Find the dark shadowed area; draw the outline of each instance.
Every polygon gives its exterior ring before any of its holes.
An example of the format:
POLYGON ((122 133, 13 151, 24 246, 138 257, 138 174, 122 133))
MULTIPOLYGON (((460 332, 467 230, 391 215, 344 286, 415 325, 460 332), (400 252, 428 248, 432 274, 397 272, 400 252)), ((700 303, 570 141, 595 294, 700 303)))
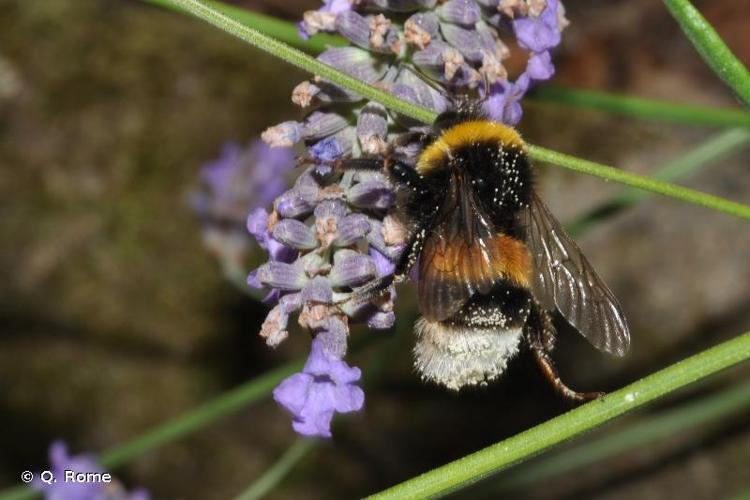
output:
MULTIPOLYGON (((310 342, 299 328, 276 350, 269 350, 257 335, 268 308, 229 285, 201 240, 201 226, 187 203, 202 164, 216 157, 226 140, 246 143, 270 125, 302 116, 288 96, 305 75, 202 23, 134 0, 0 0, 0 417, 0 488, 18 486, 20 471, 44 469, 49 442, 63 438, 74 453, 104 450, 131 438, 289 360, 304 359, 310 342)), ((623 304, 633 331, 631 354, 620 360, 598 353, 573 331, 563 330, 555 357, 569 385, 582 390, 611 390, 750 329, 750 226, 746 221, 668 199, 652 197, 596 226, 576 239, 623 304)), ((409 286, 402 287, 396 328, 382 333, 355 328, 354 335, 372 337, 348 358, 374 379, 365 385, 366 405, 361 413, 337 417, 334 438, 313 448, 268 498, 359 498, 520 432, 565 411, 569 406, 553 393, 526 352, 516 359, 500 383, 456 394, 422 384, 411 366, 412 326, 417 314, 409 286)), ((572 23, 563 38, 555 84, 715 106, 738 105, 698 56, 661 3, 651 0, 567 0, 567 15, 572 23)), ((454 497, 534 499, 721 498, 750 490, 750 407, 729 416, 569 472, 511 486, 500 484, 523 469, 512 469, 454 497)), ((287 416, 269 397, 178 441, 142 455, 112 472, 129 488, 143 486, 156 498, 223 499, 238 495, 296 441, 287 416)), ((641 121, 530 100, 520 129, 529 142, 647 175, 720 130, 641 121)), ((570 221, 619 193, 619 186, 557 168, 539 166, 539 189, 561 221, 570 221)), ((750 148, 745 148, 680 181, 687 186, 750 204, 750 148)), ((745 0, 695 1, 745 65, 750 61, 750 4, 745 0)), ((660 411, 682 405, 749 377, 750 370, 742 366, 583 438, 603 437, 660 411)), ((294 21, 316 1, 245 1, 240 5, 294 21)))

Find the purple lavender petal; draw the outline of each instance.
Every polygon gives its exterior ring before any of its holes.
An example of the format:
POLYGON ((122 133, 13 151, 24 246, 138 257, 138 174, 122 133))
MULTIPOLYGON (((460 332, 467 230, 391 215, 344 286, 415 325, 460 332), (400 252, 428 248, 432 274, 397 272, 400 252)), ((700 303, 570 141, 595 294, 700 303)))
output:
POLYGON ((526 16, 528 17, 517 18, 512 21, 513 26, 518 42, 521 47, 536 53, 543 52, 559 45, 561 37, 560 29, 558 19, 558 0, 547 0, 547 6, 538 17, 526 16))
POLYGON ((334 137, 329 137, 322 140, 313 145, 309 150, 312 157, 323 162, 329 162, 339 157, 343 154, 343 149, 334 137))
POLYGON ((543 51, 545 52, 532 54, 527 64, 526 74, 533 80, 546 80, 550 78, 554 75, 555 69, 551 59, 550 51, 543 51))
POLYGON ((343 361, 326 353, 323 340, 316 337, 312 342, 310 354, 302 373, 295 374, 283 381, 273 392, 274 399, 293 416, 293 428, 300 434, 313 436, 330 437, 330 425, 334 412, 348 412, 360 410, 364 403, 364 393, 356 384, 362 376, 359 369, 350 367, 343 361))
POLYGON ((294 415, 301 413, 306 403, 309 390, 313 382, 313 378, 310 374, 302 372, 292 375, 280 383, 273 391, 273 396, 276 401, 294 415))

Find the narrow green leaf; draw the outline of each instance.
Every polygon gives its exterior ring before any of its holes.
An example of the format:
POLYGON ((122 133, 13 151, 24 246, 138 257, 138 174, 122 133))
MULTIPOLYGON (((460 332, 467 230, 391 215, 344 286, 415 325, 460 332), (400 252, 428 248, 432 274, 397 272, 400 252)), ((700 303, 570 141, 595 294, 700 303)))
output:
POLYGON ((421 498, 437 497, 461 488, 496 473, 539 453, 544 450, 595 428, 621 415, 634 410, 656 399, 750 358, 750 331, 733 339, 679 362, 599 399, 588 403, 501 442, 437 468, 369 497, 374 499, 421 498))
POLYGON ((578 108, 586 108, 645 119, 678 123, 684 125, 729 126, 750 128, 750 113, 741 109, 707 107, 681 103, 675 103, 596 91, 552 86, 543 86, 534 90, 531 99, 535 101, 560 103, 578 108))
POLYGON ((679 24, 682 30, 708 65, 746 106, 750 106, 750 73, 747 69, 734 55, 719 36, 710 24, 688 0, 664 0, 665 5, 679 24))
POLYGON ((646 418, 614 433, 546 457, 515 472, 510 472, 492 485, 493 490, 503 490, 518 489, 531 484, 580 469, 585 466, 601 462, 624 452, 648 445, 658 440, 667 438, 700 426, 704 426, 721 419, 750 408, 750 383, 744 383, 664 412, 646 418))
POLYGON ((750 220, 750 206, 731 201, 723 198, 662 181, 643 176, 550 150, 537 146, 529 145, 529 153, 532 158, 582 173, 599 177, 640 189, 656 193, 750 220))
MULTIPOLYGON (((718 161, 750 144, 750 131, 742 129, 730 129, 714 136, 680 157, 654 172, 652 178, 667 181, 675 180, 696 170, 718 161)), ((617 196, 605 202, 565 225, 568 232, 573 236, 580 234, 602 219, 614 215, 624 209, 641 201, 649 196, 646 192, 631 188, 625 190, 617 196)))
POLYGON ((316 442, 310 439, 299 438, 291 447, 289 447, 281 457, 243 492, 234 499, 236 500, 256 500, 265 497, 296 465, 313 447, 316 442))

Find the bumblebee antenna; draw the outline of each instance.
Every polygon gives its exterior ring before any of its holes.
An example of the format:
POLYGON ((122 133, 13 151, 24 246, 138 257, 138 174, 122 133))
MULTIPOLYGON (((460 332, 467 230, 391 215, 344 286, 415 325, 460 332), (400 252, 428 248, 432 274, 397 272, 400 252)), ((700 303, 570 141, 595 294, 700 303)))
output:
POLYGON ((485 73, 482 74, 483 78, 483 89, 484 91, 483 96, 477 101, 481 104, 484 104, 488 99, 490 94, 491 88, 491 86, 488 75, 485 73))
POLYGON ((456 96, 450 93, 439 85, 437 83, 433 77, 411 63, 408 63, 407 67, 411 71, 419 76, 423 76, 422 80, 431 88, 437 92, 450 103, 452 107, 456 107, 456 96))

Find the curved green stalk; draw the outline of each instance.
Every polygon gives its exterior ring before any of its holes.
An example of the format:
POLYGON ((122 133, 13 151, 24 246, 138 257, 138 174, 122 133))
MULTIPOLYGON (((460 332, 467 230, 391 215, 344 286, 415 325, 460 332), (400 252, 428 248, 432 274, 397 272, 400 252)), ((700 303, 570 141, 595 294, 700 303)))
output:
MULTIPOLYGON (((717 134, 693 149, 657 170, 652 174, 652 178, 667 181, 677 180, 687 174, 725 157, 750 144, 750 130, 740 129, 731 129, 717 134)), ((582 233, 598 221, 605 217, 611 216, 628 207, 633 205, 649 196, 646 192, 630 188, 570 222, 565 225, 566 229, 572 237, 582 233)))
POLYGON ((684 33, 694 46, 706 63, 746 106, 750 106, 750 73, 747 69, 734 55, 719 36, 710 24, 688 0, 664 0, 665 5, 679 24, 684 33))
POLYGON ((507 468, 551 447, 595 428, 621 415, 634 410, 656 399, 727 368, 750 359, 750 331, 740 336, 679 362, 599 399, 588 403, 501 442, 437 468, 369 497, 373 499, 422 498, 437 497, 466 486, 507 468))
POLYGON ((535 89, 529 98, 533 101, 554 102, 579 108, 585 108, 640 118, 677 123, 684 125, 725 126, 750 128, 750 113, 741 109, 708 107, 681 103, 676 103, 589 90, 551 86, 542 86, 535 89))
POLYGON ((289 447, 281 457, 243 492, 233 500, 256 500, 262 498, 268 494, 296 465, 313 447, 316 441, 309 439, 299 438, 293 445, 289 447))
POLYGON ((728 388, 718 393, 687 403, 676 408, 653 415, 616 432, 549 456, 498 479, 496 484, 488 485, 494 491, 518 490, 524 486, 577 470, 588 465, 601 462, 626 451, 649 445, 657 440, 666 438, 712 422, 750 408, 750 383, 746 382, 737 386, 728 388))
POLYGON ((596 176, 643 190, 656 193, 750 220, 750 206, 681 186, 643 176, 554 151, 534 145, 528 145, 529 154, 532 158, 586 174, 596 176))
POLYGON ((281 42, 239 22, 216 9, 199 0, 169 0, 199 18, 254 46, 303 70, 329 80, 368 99, 377 102, 394 111, 417 120, 427 123, 434 121, 436 114, 432 111, 406 102, 385 91, 378 89, 315 59, 301 51, 281 42))

